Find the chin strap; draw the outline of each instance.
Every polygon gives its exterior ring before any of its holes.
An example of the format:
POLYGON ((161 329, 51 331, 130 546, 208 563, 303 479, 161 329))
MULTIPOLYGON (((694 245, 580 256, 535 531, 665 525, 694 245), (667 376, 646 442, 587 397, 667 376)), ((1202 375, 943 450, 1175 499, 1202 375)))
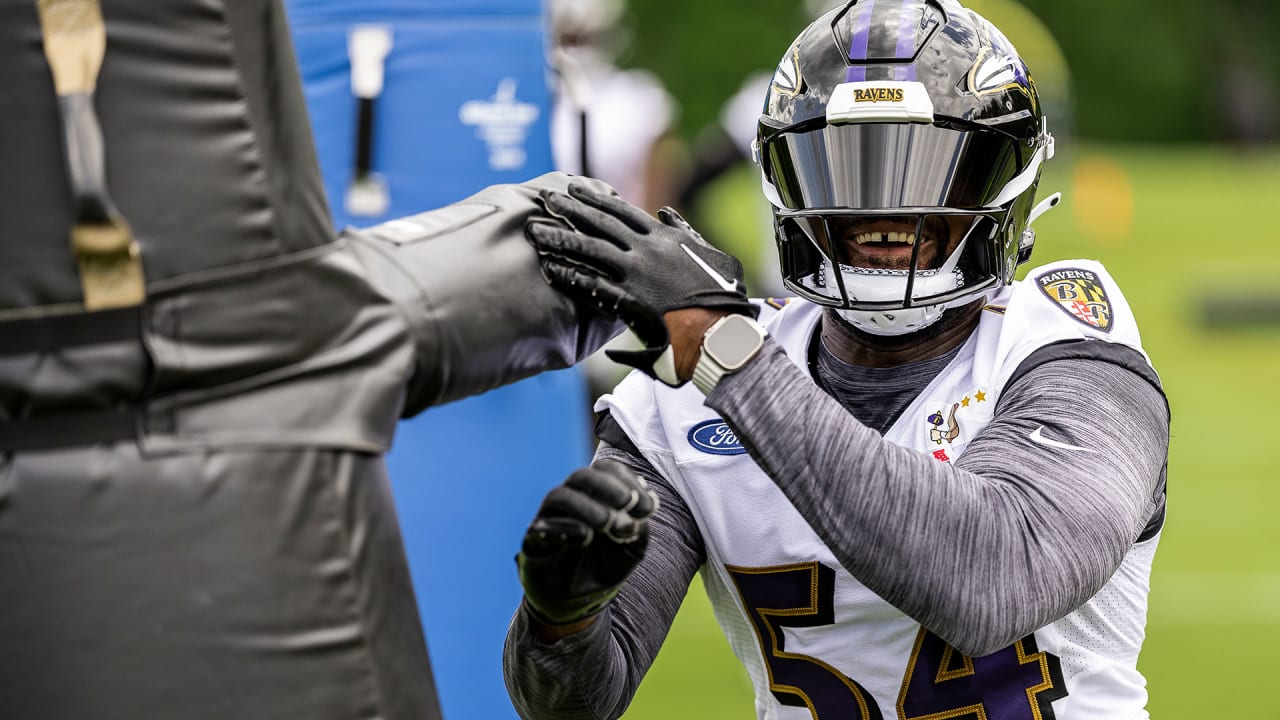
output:
POLYGON ((835 311, 838 317, 856 329, 871 335, 882 336, 899 336, 909 334, 923 329, 938 321, 942 316, 944 308, 940 306, 926 306, 892 311, 862 311, 842 309, 835 311))

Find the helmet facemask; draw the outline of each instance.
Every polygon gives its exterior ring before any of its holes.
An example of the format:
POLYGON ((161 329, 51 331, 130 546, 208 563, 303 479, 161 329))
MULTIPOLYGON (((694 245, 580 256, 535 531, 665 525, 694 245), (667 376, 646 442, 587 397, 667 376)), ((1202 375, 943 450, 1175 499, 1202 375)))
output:
POLYGON ((974 293, 995 285, 996 271, 989 241, 1003 223, 1003 213, 954 212, 943 214, 800 213, 778 216, 779 231, 789 236, 783 256, 783 272, 791 289, 815 303, 840 308, 839 314, 854 326, 874 334, 898 334, 923 328, 938 318, 946 307, 971 299, 974 293))

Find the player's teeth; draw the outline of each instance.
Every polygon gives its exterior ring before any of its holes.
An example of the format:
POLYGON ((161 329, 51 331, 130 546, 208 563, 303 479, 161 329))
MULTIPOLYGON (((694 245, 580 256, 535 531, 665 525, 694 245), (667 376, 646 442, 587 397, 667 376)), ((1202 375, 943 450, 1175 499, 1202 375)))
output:
POLYGON ((875 243, 889 243, 914 245, 916 237, 914 233, 898 232, 889 232, 887 233, 860 233, 855 235, 855 242, 860 245, 875 243))

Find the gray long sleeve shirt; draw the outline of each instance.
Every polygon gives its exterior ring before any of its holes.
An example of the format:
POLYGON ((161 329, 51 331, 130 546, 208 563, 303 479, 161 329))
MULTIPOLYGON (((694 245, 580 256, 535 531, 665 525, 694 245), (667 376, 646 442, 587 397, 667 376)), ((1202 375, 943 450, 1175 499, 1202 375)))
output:
MULTIPOLYGON (((706 400, 733 427, 759 465, 772 477, 848 571, 876 593, 969 656, 989 653, 1064 615, 1092 596, 1109 579, 1134 541, 1157 531, 1163 518, 1164 468, 1168 442, 1168 413, 1163 394, 1140 369, 1142 360, 1135 351, 1097 359, 1058 357, 1054 346, 1040 351, 1001 396, 994 419, 952 467, 887 442, 877 432, 949 362, 948 356, 893 369, 891 383, 877 370, 847 366, 823 352, 816 364, 818 386, 770 340, 763 353, 743 370, 725 378, 706 400), (1095 451, 1068 455, 1028 439, 1039 425, 1054 437, 1095 451)), ((535 639, 523 608, 512 623, 505 654, 507 682, 517 708, 525 718, 614 718, 622 714, 659 649, 692 578, 707 556, 688 506, 668 482, 637 454, 604 444, 596 456, 621 459, 646 477, 661 500, 660 511, 651 519, 649 551, 617 598, 587 630, 550 645, 535 639)))

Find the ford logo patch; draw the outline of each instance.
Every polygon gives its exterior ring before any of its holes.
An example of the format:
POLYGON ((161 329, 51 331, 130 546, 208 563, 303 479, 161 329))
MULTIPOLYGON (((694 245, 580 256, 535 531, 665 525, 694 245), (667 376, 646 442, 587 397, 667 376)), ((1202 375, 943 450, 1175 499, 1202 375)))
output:
POLYGON ((696 449, 702 452, 715 455, 739 455, 747 452, 738 439, 736 435, 724 421, 718 419, 714 419, 697 424, 689 431, 688 436, 689 443, 696 449))

